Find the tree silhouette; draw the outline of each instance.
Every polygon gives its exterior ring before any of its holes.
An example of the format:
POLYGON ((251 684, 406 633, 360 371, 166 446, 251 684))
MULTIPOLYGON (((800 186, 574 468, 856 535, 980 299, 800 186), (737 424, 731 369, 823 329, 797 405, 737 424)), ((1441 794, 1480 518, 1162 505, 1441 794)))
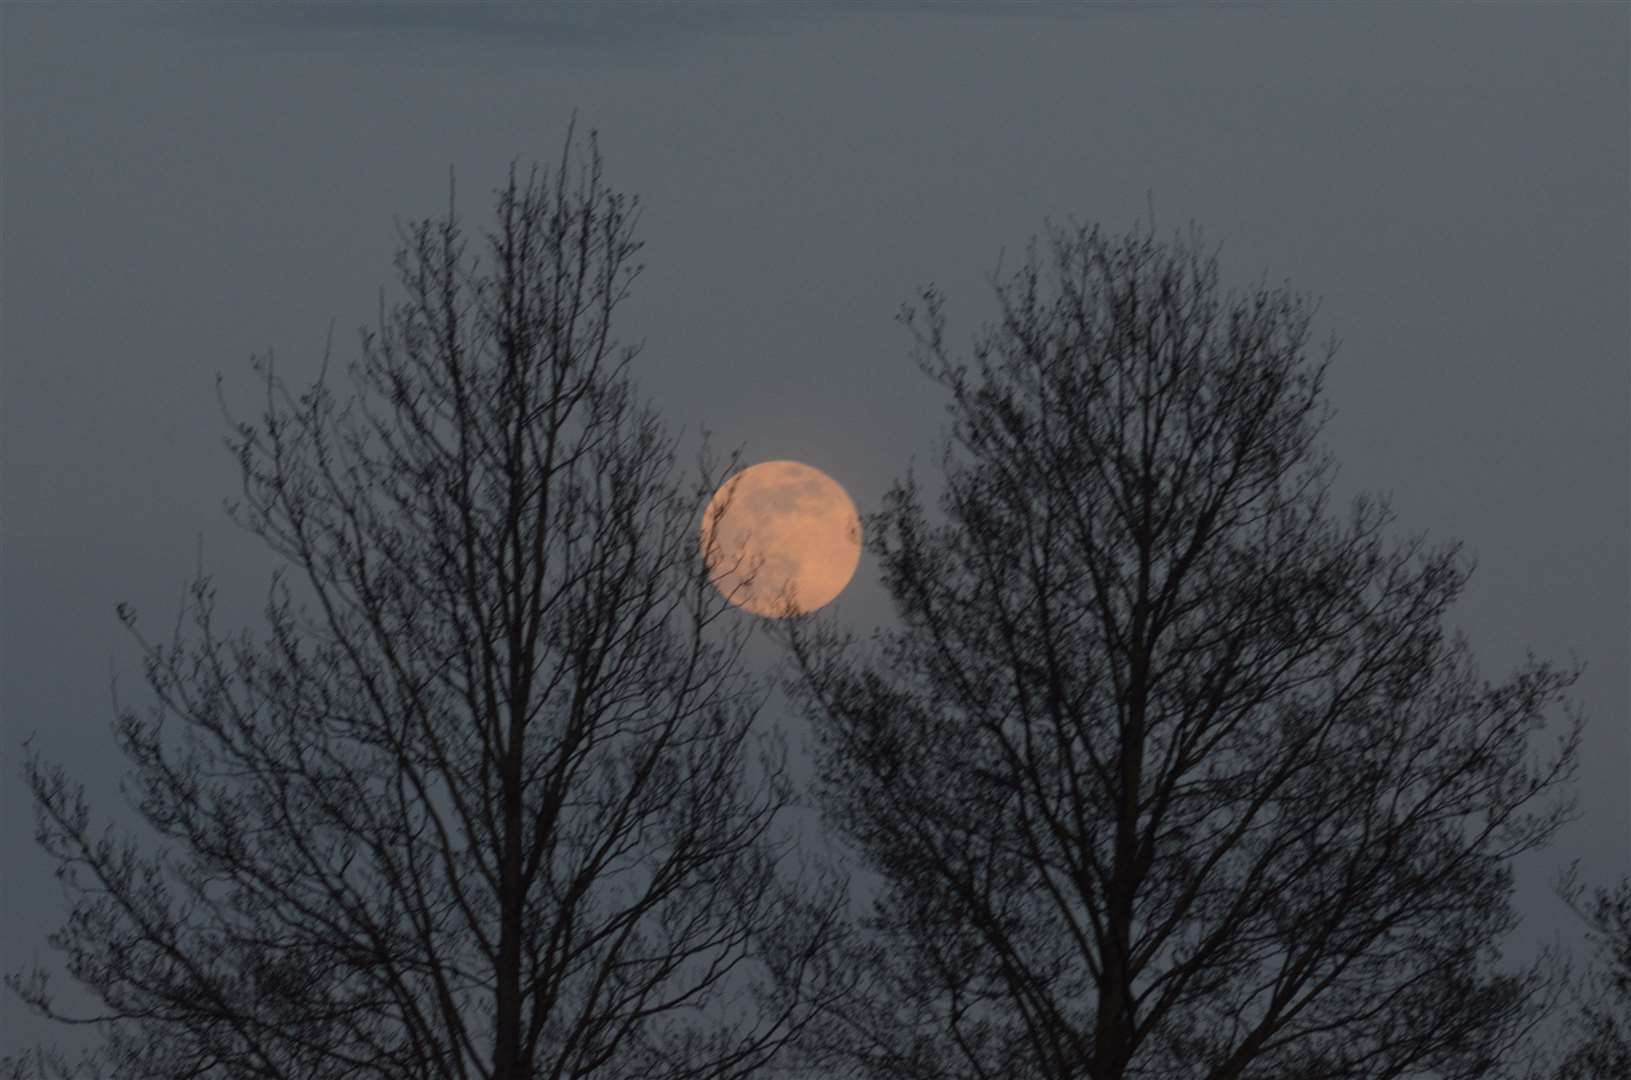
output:
MULTIPOLYGON (((222 633, 212 620, 214 585, 200 576, 170 645, 143 643, 155 706, 117 719, 142 819, 162 836, 156 848, 94 829, 82 788, 34 752, 26 763, 44 847, 59 865, 74 907, 55 943, 73 976, 103 1002, 108 1042, 92 1067, 98 1076, 310 1078, 736 1077, 763 1069, 839 983, 825 959, 844 891, 829 875, 784 873, 788 842, 775 827, 791 796, 779 741, 755 729, 763 689, 744 673, 741 624, 715 622, 725 604, 708 583, 693 521, 713 483, 677 480, 674 444, 634 392, 611 323, 636 274, 635 201, 606 187, 593 135, 589 147, 500 190, 487 263, 469 259, 454 213, 406 228, 396 264, 406 296, 363 337, 352 399, 340 403, 323 379, 295 397, 264 361, 265 416, 228 440, 242 464, 243 494, 232 515, 290 565, 293 581, 274 576, 264 638, 222 633)), ((41 969, 8 980, 38 1010, 61 1019, 41 969)))
POLYGON ((866 997, 837 1009, 825 1042, 860 1072, 879 1077, 1078 1078, 1355 1078, 1496 1076, 1543 1010, 1556 983, 1549 962, 1508 974, 1491 965, 1510 927, 1511 858, 1546 841, 1570 811, 1555 788, 1571 776, 1582 719, 1562 695, 1578 675, 1532 659, 1498 686, 1479 681, 1465 640, 1440 624, 1470 574, 1456 547, 1386 541, 1387 503, 1361 496, 1344 517, 1327 513, 1332 459, 1317 447, 1326 364, 1305 357, 1312 306, 1283 288, 1225 295, 1196 234, 1169 244, 1082 228, 1054 232, 1051 253, 994 282, 1001 313, 961 361, 947 351, 943 297, 932 288, 901 316, 917 340, 916 361, 950 397, 940 514, 913 476, 896 485, 867 531, 899 620, 866 643, 821 621, 794 620, 786 633, 797 666, 789 687, 817 728, 824 814, 883 883, 852 961, 867 972, 866 997), (1570 715, 1552 756, 1536 762, 1528 744, 1560 703, 1570 715))
POLYGON ((1569 1023, 1573 1039, 1557 1072, 1557 1080, 1595 1080, 1600 1077, 1631 1076, 1631 878, 1624 878, 1612 889, 1596 889, 1587 905, 1582 887, 1573 868, 1560 885, 1560 893, 1586 923, 1589 939, 1595 951, 1582 979, 1573 987, 1576 1010, 1569 1023))

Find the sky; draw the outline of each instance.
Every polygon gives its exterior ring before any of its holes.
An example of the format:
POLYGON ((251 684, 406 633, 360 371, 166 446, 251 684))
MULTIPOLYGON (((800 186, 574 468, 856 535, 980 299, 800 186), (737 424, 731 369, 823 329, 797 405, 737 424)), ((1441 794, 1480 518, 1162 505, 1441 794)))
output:
MULTIPOLYGON (((1313 340, 1341 339, 1327 382, 1338 494, 1391 492, 1398 532, 1464 540, 1479 567, 1453 615, 1492 681, 1533 653, 1588 665, 1574 693, 1590 718, 1577 782, 1580 816, 1545 853, 1520 863, 1512 958, 1578 934, 1549 883, 1575 857, 1588 884, 1611 882, 1631 863, 1628 303, 1629 7, 1619 4, 1102 6, 768 5, 103 5, 0 5, 0 930, 0 967, 29 965, 65 912, 19 776, 24 738, 86 783, 102 820, 123 821, 110 678, 126 702, 144 701, 138 649, 114 618, 115 603, 131 602, 153 634, 166 635, 199 557, 218 582, 222 621, 255 627, 272 559, 221 510, 239 486, 221 403, 248 417, 257 403, 249 356, 271 350, 292 386, 314 376, 332 322, 337 362, 356 355, 356 333, 394 293, 395 222, 442 214, 453 174, 460 217, 482 227, 510 162, 556 161, 569 120, 599 131, 609 181, 641 198, 645 270, 623 315, 622 337, 645 343, 635 377, 690 452, 702 430, 751 461, 794 458, 831 474, 867 512, 910 465, 933 470, 944 402, 913 365, 896 310, 931 281, 945 292, 955 342, 993 313, 986 276, 1052 223, 1099 222, 1119 233, 1154 215, 1158 235, 1195 223, 1218 246, 1226 285, 1284 282, 1321 300, 1313 340)), ((891 617, 869 556, 832 612, 863 631, 891 617)), ((54 1034, 0 995, 0 1055, 54 1034)))

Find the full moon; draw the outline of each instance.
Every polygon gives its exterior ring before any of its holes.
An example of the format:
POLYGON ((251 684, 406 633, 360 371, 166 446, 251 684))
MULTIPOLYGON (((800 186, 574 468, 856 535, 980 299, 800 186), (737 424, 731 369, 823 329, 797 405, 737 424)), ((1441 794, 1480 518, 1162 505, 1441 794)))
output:
POLYGON ((760 616, 775 617, 816 610, 833 600, 850 582, 861 555, 860 521, 853 501, 838 483, 820 470, 796 461, 778 460, 756 464, 735 474, 714 493, 702 517, 701 544, 712 584, 732 603, 760 616))

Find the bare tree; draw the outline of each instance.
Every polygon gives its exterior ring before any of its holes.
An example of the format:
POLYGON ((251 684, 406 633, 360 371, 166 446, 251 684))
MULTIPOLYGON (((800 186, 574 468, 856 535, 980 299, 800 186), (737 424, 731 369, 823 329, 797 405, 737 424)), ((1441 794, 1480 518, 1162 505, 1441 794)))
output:
POLYGON ((1580 980, 1572 986, 1575 1010, 1569 1019, 1570 1044, 1557 1072, 1557 1080, 1582 1080, 1631 1075, 1631 878, 1624 878, 1612 889, 1595 889, 1588 903, 1573 867, 1560 884, 1559 892, 1586 924, 1594 953, 1580 980))
MULTIPOLYGON (((26 762, 44 848, 57 860, 74 902, 57 944, 72 975, 102 1001, 109 1035, 99 1074, 127 1077, 732 1078, 765 1069, 837 983, 824 954, 844 891, 828 874, 793 876, 778 816, 791 797, 779 740, 756 728, 765 690, 744 673, 741 623, 716 622, 725 604, 709 585, 694 521, 713 483, 677 480, 674 443, 635 394, 612 320, 636 273, 635 202, 607 188, 592 135, 590 149, 501 189, 487 263, 468 258, 455 214, 405 228, 397 265, 406 297, 364 335, 350 400, 340 403, 323 378, 295 397, 265 361, 266 412, 228 441, 241 461, 244 495, 231 511, 291 566, 296 587, 275 576, 262 637, 222 633, 212 620, 214 586, 200 573, 170 645, 143 643, 155 706, 117 718, 142 818, 162 836, 157 849, 94 829, 82 788, 35 754, 26 762)), ((39 1011, 60 1018, 42 970, 8 980, 39 1011)))
POLYGON ((817 728, 825 815, 884 883, 853 958, 870 973, 868 1000, 839 1010, 828 1043, 877 1077, 1268 1078, 1490 1077, 1525 1035, 1555 986, 1550 963, 1504 973, 1491 964, 1510 927, 1511 858, 1546 841, 1570 810, 1551 790, 1571 776, 1582 719, 1562 695, 1577 675, 1532 660, 1498 686, 1479 681, 1465 640, 1440 625, 1470 573, 1455 547, 1386 541, 1387 504, 1361 496, 1345 516, 1327 514, 1331 458, 1317 447, 1325 366, 1305 357, 1312 306, 1283 288, 1222 294, 1215 260, 1193 234, 1170 245, 1083 228, 1055 232, 1050 254, 995 282, 1001 318, 977 337, 967 362, 948 354, 942 296, 931 289, 901 316, 917 341, 916 361, 950 396, 939 516, 912 477, 897 485, 867 531, 899 619, 866 644, 819 621, 792 621, 793 690, 817 728), (1548 761, 1531 758, 1530 740, 1560 704, 1570 716, 1548 761))

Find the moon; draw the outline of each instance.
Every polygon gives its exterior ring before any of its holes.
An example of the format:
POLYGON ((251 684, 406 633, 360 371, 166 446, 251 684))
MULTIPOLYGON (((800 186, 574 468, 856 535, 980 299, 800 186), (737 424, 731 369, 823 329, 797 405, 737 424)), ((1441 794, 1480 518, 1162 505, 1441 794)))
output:
POLYGON ((732 604, 758 615, 774 618, 813 611, 832 601, 849 583, 860 561, 862 532, 855 505, 841 485, 819 469, 793 460, 775 460, 756 464, 733 475, 713 494, 703 515, 700 543, 711 583, 732 604))

